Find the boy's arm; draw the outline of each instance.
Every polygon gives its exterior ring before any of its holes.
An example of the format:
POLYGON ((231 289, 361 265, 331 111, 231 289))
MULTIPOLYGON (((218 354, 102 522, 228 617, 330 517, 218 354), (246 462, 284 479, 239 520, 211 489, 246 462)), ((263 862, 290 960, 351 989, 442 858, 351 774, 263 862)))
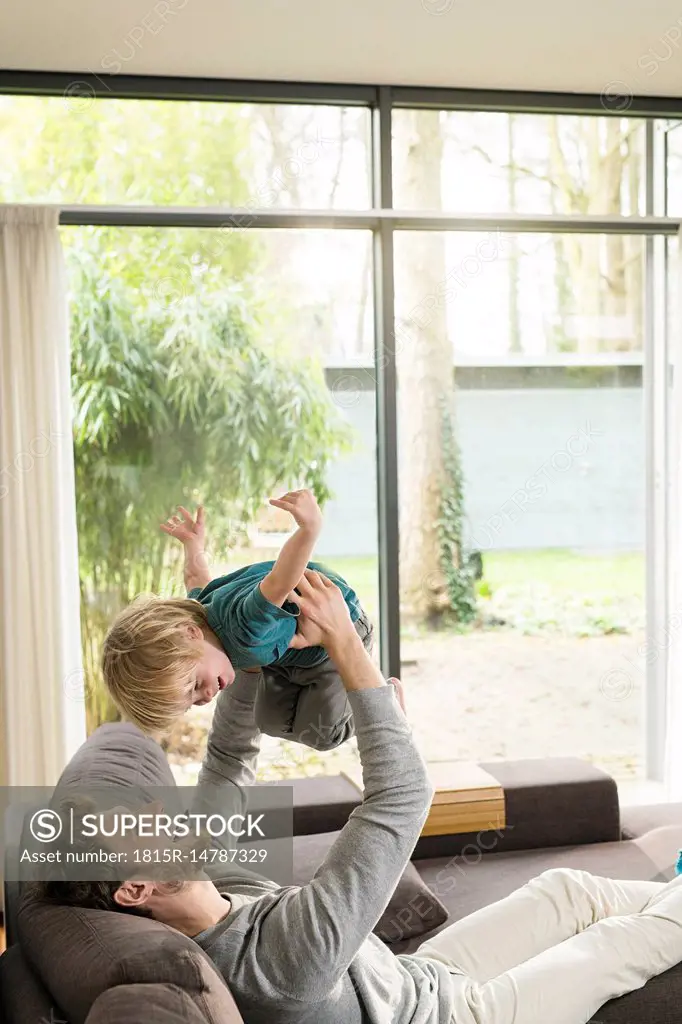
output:
POLYGON ((296 521, 298 528, 284 545, 271 571, 260 583, 261 594, 272 604, 281 607, 294 589, 303 575, 311 556, 322 526, 322 516, 314 495, 308 490, 301 490, 286 493, 281 499, 271 499, 270 504, 290 512, 296 521))
MULTIPOLYGON (((267 969, 274 987, 301 1001, 313 1002, 327 996, 345 972, 385 910, 416 843, 428 813, 433 792, 425 764, 414 743, 408 725, 391 685, 386 685, 351 624, 341 593, 337 591, 335 601, 336 631, 325 630, 313 638, 326 646, 342 677, 353 710, 364 781, 363 803, 355 809, 312 881, 299 889, 289 889, 261 923, 254 954, 267 969)), ((312 579, 315 589, 337 587, 309 571, 300 585, 302 613, 306 618, 318 596, 309 594, 307 586, 312 579)))
POLYGON ((202 590, 214 579, 213 574, 208 564, 207 556, 203 548, 194 549, 186 544, 184 550, 185 555, 184 568, 184 584, 187 592, 197 589, 202 590))
POLYGON ((159 525, 162 531, 180 541, 183 545, 185 558, 184 565, 184 583, 188 593, 194 589, 202 589, 211 582, 213 578, 205 552, 205 526, 204 507, 200 505, 197 510, 196 519, 184 506, 177 506, 182 518, 177 515, 170 516, 166 523, 159 525))

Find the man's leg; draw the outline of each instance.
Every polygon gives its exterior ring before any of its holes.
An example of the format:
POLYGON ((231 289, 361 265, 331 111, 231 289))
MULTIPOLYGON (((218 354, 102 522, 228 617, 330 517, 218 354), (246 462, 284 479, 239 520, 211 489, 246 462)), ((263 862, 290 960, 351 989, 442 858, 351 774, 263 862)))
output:
POLYGON ((567 869, 555 869, 543 873, 507 897, 464 918, 421 945, 415 955, 439 961, 455 972, 465 975, 478 982, 485 982, 561 943, 603 918, 633 914, 642 910, 651 898, 665 888, 665 883, 618 881, 597 877, 586 872, 567 869))
MULTIPOLYGON (((626 916, 612 916, 598 921, 581 932, 482 985, 461 976, 452 978, 455 1001, 453 1024, 586 1024, 606 1002, 642 987, 646 982, 682 961, 682 884, 676 880, 667 884, 665 893, 657 894, 643 910, 626 916)), ((532 920, 525 926, 532 929, 532 920)))
POLYGON ((682 960, 682 883, 615 882, 580 872, 560 869, 543 874, 513 895, 457 923, 421 947, 417 955, 437 959, 453 971, 454 1024, 584 1024, 608 1000, 630 992, 682 960))

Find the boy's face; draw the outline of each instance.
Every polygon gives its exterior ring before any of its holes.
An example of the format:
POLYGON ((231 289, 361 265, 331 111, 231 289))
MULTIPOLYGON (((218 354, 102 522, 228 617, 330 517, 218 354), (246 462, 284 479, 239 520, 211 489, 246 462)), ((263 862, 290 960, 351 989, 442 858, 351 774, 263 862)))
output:
POLYGON ((203 654, 195 669, 194 680, 194 687, 191 697, 192 705, 202 706, 210 703, 220 691, 233 682, 235 677, 235 671, 227 655, 221 647, 213 643, 202 635, 203 647, 203 654))

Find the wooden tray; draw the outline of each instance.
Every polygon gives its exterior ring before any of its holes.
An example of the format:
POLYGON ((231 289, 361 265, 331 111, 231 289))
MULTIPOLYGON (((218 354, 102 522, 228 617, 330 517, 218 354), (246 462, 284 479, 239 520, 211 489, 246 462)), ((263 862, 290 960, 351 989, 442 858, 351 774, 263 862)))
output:
MULTIPOLYGON (((430 812, 422 831, 423 836, 436 835, 464 834, 504 828, 506 824, 504 792, 498 781, 480 766, 472 762, 435 762, 428 765, 429 771, 435 790, 430 812)), ((361 768, 358 764, 357 768, 343 771, 342 775, 362 793, 364 789, 361 768)))

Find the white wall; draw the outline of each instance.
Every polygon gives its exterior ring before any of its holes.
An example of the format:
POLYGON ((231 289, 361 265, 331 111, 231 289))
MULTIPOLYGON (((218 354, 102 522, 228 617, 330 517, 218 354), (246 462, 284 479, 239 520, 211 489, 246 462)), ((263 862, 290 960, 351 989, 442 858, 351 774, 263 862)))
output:
POLYGON ((407 84, 608 93, 682 96, 682 8, 677 0, 575 0, 569 5, 550 0, 346 0, 119 0, 115 4, 93 0, 24 0, 0 5, 0 68, 80 71, 294 80, 407 84))

